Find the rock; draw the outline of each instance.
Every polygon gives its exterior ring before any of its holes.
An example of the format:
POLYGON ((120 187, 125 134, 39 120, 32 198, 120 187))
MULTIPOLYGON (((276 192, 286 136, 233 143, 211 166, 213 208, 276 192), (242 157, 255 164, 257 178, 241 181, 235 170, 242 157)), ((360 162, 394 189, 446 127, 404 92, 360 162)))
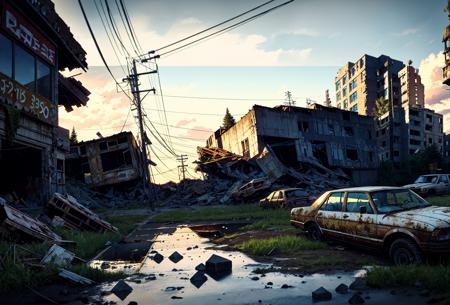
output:
POLYGON ((273 284, 273 282, 269 282, 265 285, 272 286, 273 284))
POLYGON ((119 298, 123 301, 133 290, 125 281, 121 280, 112 288, 111 292, 113 293, 119 298))
POLYGON ((327 301, 332 299, 332 294, 327 290, 323 287, 321 287, 316 290, 312 292, 312 297, 313 301, 317 302, 320 301, 327 301))
POLYGON ((260 278, 256 276, 255 276, 251 278, 251 280, 256 281, 258 281, 260 278))
POLYGON ((232 269, 232 261, 226 258, 213 254, 207 261, 205 265, 206 265, 206 272, 209 274, 226 274, 231 273, 232 269))
POLYGON ((171 287, 166 287, 165 290, 167 292, 175 291, 178 289, 176 287, 170 286, 171 287))
POLYGON ((349 304, 361 304, 365 303, 365 301, 360 295, 355 293, 348 301, 349 304))
POLYGON ((151 281, 156 280, 156 276, 153 274, 148 275, 146 278, 145 276, 145 280, 151 281))
POLYGON ((190 278, 190 282, 197 288, 200 288, 207 280, 207 278, 203 272, 199 271, 198 271, 190 278))
POLYGON ((340 294, 344 294, 348 293, 348 286, 342 283, 340 285, 336 287, 335 291, 340 294))
POLYGON ((183 299, 183 297, 176 296, 172 296, 171 299, 183 299))
POLYGON ((169 258, 173 263, 177 263, 183 259, 183 256, 179 253, 176 251, 172 253, 169 257, 169 258))
POLYGON ((280 287, 283 289, 293 288, 295 286, 287 285, 289 284, 284 284, 280 287))
POLYGON ((357 278, 350 284, 349 289, 352 290, 357 290, 361 291, 363 290, 367 290, 367 286, 366 281, 362 278, 357 278))
POLYGON ((152 257, 151 255, 151 259, 155 261, 155 262, 159 264, 164 260, 164 255, 163 257, 160 253, 156 252, 152 257))
POLYGON ((198 265, 195 267, 195 270, 200 271, 205 271, 206 269, 206 268, 205 264, 202 263, 198 265))
POLYGON ((127 304, 130 305, 137 305, 139 304, 135 301, 131 301, 127 304))

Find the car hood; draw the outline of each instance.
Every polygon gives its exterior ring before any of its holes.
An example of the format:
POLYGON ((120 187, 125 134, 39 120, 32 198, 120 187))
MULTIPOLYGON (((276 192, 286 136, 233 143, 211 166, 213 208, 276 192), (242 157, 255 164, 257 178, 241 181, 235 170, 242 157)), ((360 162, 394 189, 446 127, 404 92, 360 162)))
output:
POLYGON ((413 184, 409 184, 404 186, 404 187, 409 188, 424 188, 433 186, 436 184, 430 183, 415 183, 413 184))
POLYGON ((404 226, 419 230, 434 230, 435 228, 448 227, 450 226, 450 207, 443 207, 431 206, 428 207, 389 214, 383 217, 383 222, 387 222, 393 225, 404 227, 404 226))

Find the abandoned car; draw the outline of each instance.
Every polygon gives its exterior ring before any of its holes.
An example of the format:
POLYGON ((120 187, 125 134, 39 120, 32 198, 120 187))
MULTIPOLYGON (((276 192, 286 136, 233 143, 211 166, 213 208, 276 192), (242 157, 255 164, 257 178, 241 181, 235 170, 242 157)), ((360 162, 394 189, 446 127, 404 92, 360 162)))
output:
POLYGON ((258 193, 262 191, 266 191, 270 188, 271 184, 271 182, 266 178, 257 178, 259 179, 254 179, 249 182, 245 184, 236 191, 232 193, 232 197, 236 200, 241 200, 249 198, 258 193))
POLYGON ((445 194, 450 192, 450 175, 446 174, 431 174, 429 175, 422 175, 417 178, 413 184, 405 185, 404 187, 408 188, 419 194, 423 196, 435 195, 440 194, 445 194))
POLYGON ((313 240, 319 240, 323 238, 345 242, 354 245, 382 251, 389 254, 394 263, 398 265, 404 264, 421 263, 424 257, 433 254, 450 254, 450 208, 432 206, 425 200, 407 188, 391 187, 358 187, 330 191, 323 193, 310 207, 299 207, 291 210, 291 224, 304 229, 313 240))
POLYGON ((271 208, 282 207, 280 208, 288 207, 290 208, 303 206, 307 206, 311 204, 311 199, 305 191, 299 188, 290 188, 288 189, 284 189, 275 191, 271 193, 266 197, 260 200, 259 205, 264 208, 271 208))

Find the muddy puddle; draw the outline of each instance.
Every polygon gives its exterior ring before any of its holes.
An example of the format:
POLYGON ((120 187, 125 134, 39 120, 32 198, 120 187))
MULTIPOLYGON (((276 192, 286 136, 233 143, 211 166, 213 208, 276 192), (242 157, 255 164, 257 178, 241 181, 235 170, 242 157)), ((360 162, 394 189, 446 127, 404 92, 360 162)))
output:
MULTIPOLYGON (((311 292, 322 286, 333 294, 332 300, 319 303, 340 304, 347 304, 354 292, 342 295, 335 292, 335 288, 341 283, 349 285, 359 276, 363 275, 364 271, 329 274, 293 275, 274 272, 268 273, 264 276, 253 273, 254 269, 268 268, 272 266, 265 264, 261 264, 242 253, 234 251, 223 251, 219 249, 210 249, 214 246, 207 238, 203 238, 187 227, 178 227, 172 234, 161 234, 156 237, 145 259, 132 269, 140 274, 131 276, 124 281, 133 289, 123 300, 108 292, 115 286, 116 282, 100 286, 102 300, 126 305, 133 300, 139 304, 248 304, 313 304, 311 292), (206 275, 207 280, 198 288, 191 283, 190 278, 196 273, 195 266, 205 262, 214 254, 230 259, 233 263, 232 273, 218 280, 206 275), (182 255, 182 259, 175 263, 168 258, 175 251, 182 255), (154 255, 155 250, 165 258, 159 263, 149 257, 154 255)), ((406 291, 366 290, 361 295, 366 304, 425 304, 427 300, 419 296, 417 292, 406 291)), ((103 261, 95 261, 96 266, 106 263, 103 261)))

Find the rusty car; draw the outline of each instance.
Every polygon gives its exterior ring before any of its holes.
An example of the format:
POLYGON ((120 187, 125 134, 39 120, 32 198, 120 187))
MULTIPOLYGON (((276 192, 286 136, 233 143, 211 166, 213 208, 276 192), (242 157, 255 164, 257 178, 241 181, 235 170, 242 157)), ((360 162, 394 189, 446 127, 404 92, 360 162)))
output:
POLYGON ((422 175, 417 178, 413 184, 410 184, 403 186, 410 189, 422 196, 429 196, 443 194, 448 194, 450 191, 450 176, 447 174, 430 174, 426 175, 422 175))
POLYGON ((247 199, 258 193, 269 190, 272 183, 269 179, 265 178, 257 178, 259 179, 254 179, 240 187, 238 190, 232 193, 232 197, 236 200, 240 200, 247 199))
POLYGON ((450 253, 450 207, 431 206, 426 200, 407 188, 397 187, 356 187, 329 191, 324 193, 310 207, 299 207, 291 210, 291 224, 306 231, 312 240, 330 239, 387 253, 396 265, 421 263, 425 257, 432 255, 442 255, 450 253))
POLYGON ((313 200, 303 189, 299 188, 290 188, 286 189, 283 189, 275 191, 271 193, 266 197, 260 200, 259 203, 260 207, 267 208, 278 208, 276 207, 282 208, 286 207, 290 208, 302 206, 307 206, 311 204, 313 200))

